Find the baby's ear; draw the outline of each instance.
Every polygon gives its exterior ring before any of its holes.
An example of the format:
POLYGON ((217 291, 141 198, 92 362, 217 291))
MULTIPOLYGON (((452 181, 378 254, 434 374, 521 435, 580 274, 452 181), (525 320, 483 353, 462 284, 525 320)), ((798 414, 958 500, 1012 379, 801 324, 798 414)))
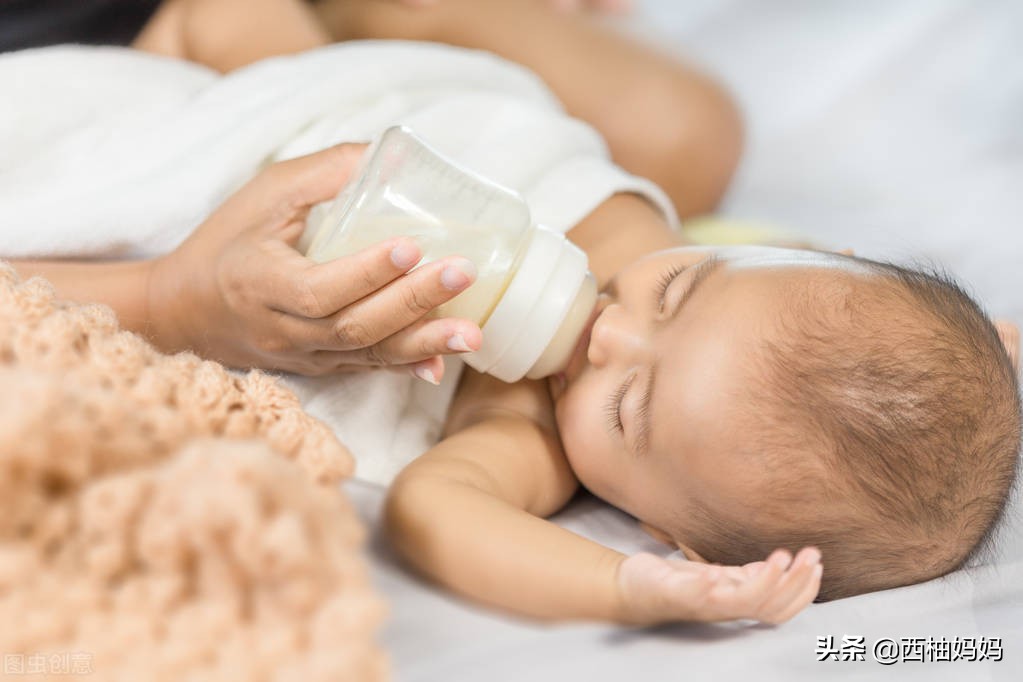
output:
POLYGON ((995 319, 993 323, 1015 369, 1019 372, 1020 342, 1020 332, 1018 327, 1013 323, 1009 321, 1001 319, 995 319))
POLYGON ((685 556, 687 560, 702 563, 711 563, 694 550, 681 542, 677 542, 675 543, 685 556))
POLYGON ((703 557, 683 543, 672 538, 667 532, 641 521, 640 526, 646 533, 664 544, 677 548, 682 551, 686 558, 690 561, 694 561, 704 563, 709 563, 703 557))
POLYGON ((640 527, 649 535, 655 539, 667 545, 674 546, 677 544, 676 543, 667 532, 641 521, 640 522, 640 527))

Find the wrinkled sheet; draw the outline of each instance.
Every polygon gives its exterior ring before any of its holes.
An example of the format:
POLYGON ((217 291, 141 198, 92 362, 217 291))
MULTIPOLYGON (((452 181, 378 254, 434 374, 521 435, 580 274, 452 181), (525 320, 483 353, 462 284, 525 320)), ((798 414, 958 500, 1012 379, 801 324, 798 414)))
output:
MULTIPOLYGON (((794 228, 825 246, 851 247, 870 257, 934 260, 958 275, 993 313, 1023 323, 1023 53, 1023 4, 1012 0, 687 0, 640 0, 641 10, 628 29, 701 63, 732 86, 746 111, 749 136, 746 157, 724 207, 726 215, 794 228)), ((601 625, 538 625, 484 611, 426 586, 399 567, 378 534, 371 545, 377 583, 393 606, 384 637, 399 681, 622 680, 780 679, 1023 680, 1023 534, 1017 505, 999 540, 995 563, 930 583, 813 606, 783 627, 688 625, 637 631, 601 625), (881 637, 1002 638, 1003 661, 877 664, 870 650, 881 637), (817 636, 832 636, 839 647, 844 635, 863 635, 867 648, 865 662, 817 662, 817 636)), ((624 551, 656 548, 625 515, 585 498, 562 513, 558 520, 576 531, 624 551)), ((381 489, 353 481, 347 487, 367 520, 376 521, 381 489)))

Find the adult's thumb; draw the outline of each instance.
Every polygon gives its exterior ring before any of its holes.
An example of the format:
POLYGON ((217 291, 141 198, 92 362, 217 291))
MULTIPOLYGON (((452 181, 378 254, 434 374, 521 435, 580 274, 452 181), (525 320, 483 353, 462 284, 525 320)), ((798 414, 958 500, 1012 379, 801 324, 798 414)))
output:
POLYGON ((270 193, 279 196, 283 193, 293 208, 305 208, 333 198, 350 179, 368 145, 363 143, 344 143, 327 148, 315 153, 274 164, 264 171, 264 177, 270 193))

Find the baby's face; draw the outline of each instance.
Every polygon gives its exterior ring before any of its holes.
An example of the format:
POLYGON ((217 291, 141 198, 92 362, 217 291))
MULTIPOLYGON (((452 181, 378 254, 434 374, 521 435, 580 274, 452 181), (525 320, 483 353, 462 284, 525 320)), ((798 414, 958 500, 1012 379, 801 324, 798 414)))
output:
POLYGON ((743 389, 756 379, 759 363, 750 360, 750 353, 770 338, 794 288, 849 282, 835 270, 868 276, 856 262, 826 253, 757 247, 701 248, 688 247, 658 252, 635 262, 618 273, 602 293, 589 333, 585 333, 565 372, 550 379, 558 426, 569 462, 581 482, 593 493, 656 528, 684 528, 692 508, 719 509, 725 504, 733 514, 755 513, 766 463, 749 455, 735 417, 743 410, 757 409, 743 389))

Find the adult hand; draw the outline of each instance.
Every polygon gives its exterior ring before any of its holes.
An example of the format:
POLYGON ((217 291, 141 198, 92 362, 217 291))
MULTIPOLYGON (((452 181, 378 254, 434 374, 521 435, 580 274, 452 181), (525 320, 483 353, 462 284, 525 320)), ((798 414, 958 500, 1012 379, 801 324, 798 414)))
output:
POLYGON ((646 625, 674 621, 699 621, 708 622, 741 619, 753 619, 768 623, 781 623, 791 618, 815 599, 820 586, 821 570, 819 550, 804 547, 794 558, 783 550, 776 551, 765 561, 734 567, 707 564, 702 562, 669 560, 645 553, 630 556, 621 563, 618 570, 618 585, 624 621, 646 625))
POLYGON ((421 259, 420 249, 412 238, 393 238, 357 253, 318 265, 293 248, 305 228, 305 217, 313 205, 332 198, 346 182, 365 148, 361 145, 339 145, 311 155, 275 164, 260 173, 220 206, 178 249, 153 263, 149 284, 149 314, 153 335, 166 350, 189 349, 232 366, 269 368, 314 376, 384 365, 400 366, 431 382, 439 382, 443 372, 442 354, 479 349, 482 339, 478 326, 469 320, 426 318, 427 314, 468 287, 476 277, 472 262, 453 255, 409 272, 421 259))

